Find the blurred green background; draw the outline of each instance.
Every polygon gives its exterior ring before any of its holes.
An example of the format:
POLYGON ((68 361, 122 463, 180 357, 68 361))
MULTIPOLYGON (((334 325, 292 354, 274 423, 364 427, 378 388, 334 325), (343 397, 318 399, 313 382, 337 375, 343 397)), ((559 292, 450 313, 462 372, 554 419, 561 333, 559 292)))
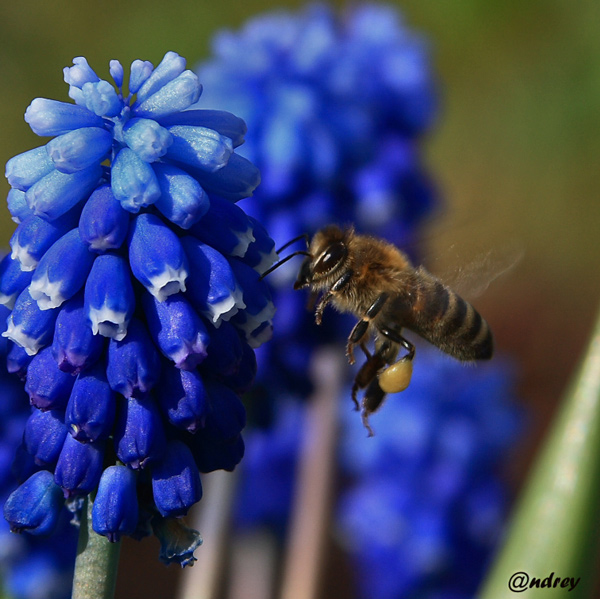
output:
MULTIPOLYGON (((524 249, 524 257, 507 275, 498 280, 477 303, 495 331, 499 350, 516 356, 520 377, 520 395, 531 415, 524 445, 516 449, 508 474, 517 488, 527 470, 532 456, 585 343, 600 299, 600 3, 596 0, 467 0, 458 2, 407 0, 398 3, 410 24, 429 38, 440 83, 442 112, 426 144, 427 161, 447 205, 427 235, 431 253, 444 255, 444 249, 459 244, 462 257, 517 241, 524 249)), ((109 59, 118 58, 125 66, 138 57, 157 64, 168 49, 187 57, 190 66, 209 54, 211 36, 221 28, 237 28, 248 18, 262 11, 303 6, 298 1, 188 2, 182 0, 135 2, 24 2, 0 3, 0 103, 3 116, 0 161, 41 144, 22 119, 25 108, 36 95, 68 101, 62 70, 75 56, 84 55, 101 77, 107 76, 109 59)), ((6 246, 14 226, 3 206, 0 213, 0 243, 6 246)), ((149 551, 155 560, 156 547, 147 541, 125 552, 149 551)), ((451 268, 455 253, 449 251, 441 270, 451 268)), ((122 576, 118 594, 130 593, 122 576)), ((1 193, 6 194, 9 186, 3 180, 1 193)), ((168 575, 161 584, 173 584, 168 575)), ((157 588, 153 596, 166 596, 157 588)))

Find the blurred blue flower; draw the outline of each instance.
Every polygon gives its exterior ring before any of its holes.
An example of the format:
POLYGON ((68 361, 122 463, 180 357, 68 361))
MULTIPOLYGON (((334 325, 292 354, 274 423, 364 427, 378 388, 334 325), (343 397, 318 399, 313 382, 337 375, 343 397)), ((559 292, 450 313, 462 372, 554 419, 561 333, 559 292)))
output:
MULTIPOLYGON (((63 510, 64 497, 78 499, 99 488, 91 520, 95 530, 115 542, 123 534, 140 537, 139 517, 149 512, 159 521, 184 515, 201 496, 200 473, 216 468, 233 469, 243 455, 244 409, 238 395, 249 387, 257 369, 253 350, 269 337, 274 309, 266 283, 259 279, 260 269, 276 260, 272 241, 262 226, 233 203, 251 194, 260 179, 257 167, 236 152, 246 133, 245 123, 233 114, 216 110, 188 109, 198 101, 203 87, 181 56, 169 51, 158 66, 137 59, 130 67, 129 91, 123 88, 124 69, 117 60, 110 63, 111 82, 101 79, 82 56, 63 72, 73 104, 37 97, 24 115, 34 133, 54 139, 7 162, 6 175, 11 187, 9 209, 18 226, 11 240, 12 253, 0 264, 0 301, 5 315, 2 337, 9 370, 23 378, 33 409, 14 467, 20 484, 6 504, 5 515, 13 530, 50 531, 63 510), (169 387, 170 394, 158 399, 156 392, 169 387), (124 493, 131 501, 115 501, 124 493)), ((185 548, 173 543, 168 532, 174 528, 157 524, 170 561, 190 564, 199 541, 193 534, 185 548)))
MULTIPOLYGON (((437 195, 421 161, 420 141, 436 119, 437 97, 427 41, 408 27, 394 7, 374 4, 352 6, 339 17, 330 5, 316 4, 294 13, 282 11, 253 18, 237 32, 223 31, 213 39, 213 56, 198 66, 197 72, 207 89, 196 106, 225 108, 243 117, 249 128, 246 144, 238 150, 260 168, 264 181, 246 205, 251 214, 265 224, 279 246, 302 234, 310 235, 329 223, 354 223, 361 232, 370 232, 404 246, 414 241, 420 224, 437 206, 437 195)), ((262 392, 274 398, 289 391, 303 397, 311 388, 305 370, 314 344, 344 339, 354 324, 348 318, 329 311, 321 327, 314 327, 314 317, 303 308, 307 298, 291 289, 299 263, 294 261, 269 275, 278 312, 274 319, 274 339, 257 353, 260 367, 257 382, 262 392)), ((204 219, 192 228, 201 228, 210 222, 204 219)), ((266 269, 257 256, 255 269, 266 269)), ((239 224, 240 236, 248 225, 239 224)), ((262 255, 268 256, 272 248, 266 248, 262 255)))

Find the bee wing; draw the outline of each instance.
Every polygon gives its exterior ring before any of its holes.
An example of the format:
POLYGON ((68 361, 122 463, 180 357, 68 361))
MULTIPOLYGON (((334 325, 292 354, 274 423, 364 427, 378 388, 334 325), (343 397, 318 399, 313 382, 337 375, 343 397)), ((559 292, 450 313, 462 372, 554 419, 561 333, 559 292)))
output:
POLYGON ((508 241, 500 246, 477 252, 467 252, 458 244, 453 244, 439 258, 427 261, 427 268, 453 290, 468 299, 473 299, 482 295, 495 280, 511 271, 519 264, 525 253, 524 247, 518 241, 508 241), (446 266, 442 268, 436 268, 442 261, 446 266), (466 257, 467 253, 470 257, 466 257))

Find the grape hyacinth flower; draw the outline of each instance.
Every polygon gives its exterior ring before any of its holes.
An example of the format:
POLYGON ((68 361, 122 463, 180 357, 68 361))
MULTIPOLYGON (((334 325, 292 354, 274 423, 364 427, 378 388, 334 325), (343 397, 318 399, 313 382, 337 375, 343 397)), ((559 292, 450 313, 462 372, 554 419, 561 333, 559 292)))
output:
POLYGON ((24 115, 35 134, 53 139, 8 161, 9 209, 18 226, 11 240, 11 254, 0 264, 0 299, 5 316, 2 335, 9 371, 21 377, 33 408, 14 467, 20 484, 5 504, 4 513, 13 530, 44 534, 53 528, 66 501, 75 510, 83 497, 98 490, 91 514, 93 530, 115 542, 124 534, 139 538, 152 528, 162 541, 162 559, 184 565, 194 562, 193 552, 202 540, 179 520, 202 495, 200 473, 216 469, 232 470, 242 457, 245 411, 239 396, 250 387, 256 371, 255 349, 270 336, 274 309, 267 286, 259 277, 265 264, 274 262, 273 242, 262 226, 234 203, 251 194, 259 181, 258 169, 237 152, 247 130, 244 121, 230 113, 216 110, 189 109, 199 98, 203 87, 181 56, 169 51, 157 66, 138 59, 131 64, 128 91, 124 86, 124 69, 118 61, 110 61, 111 81, 101 79, 82 56, 63 72, 73 103, 36 98, 24 115))

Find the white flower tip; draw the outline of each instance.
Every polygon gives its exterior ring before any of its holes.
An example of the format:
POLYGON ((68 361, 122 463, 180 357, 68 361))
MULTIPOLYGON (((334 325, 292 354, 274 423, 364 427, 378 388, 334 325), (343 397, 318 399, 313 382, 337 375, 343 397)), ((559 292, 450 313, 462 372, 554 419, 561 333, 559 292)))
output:
POLYGON ((146 287, 151 294, 160 302, 164 302, 169 296, 186 291, 185 281, 188 276, 188 272, 184 268, 175 269, 167 265, 161 274, 152 278, 146 287))
POLYGON ((39 339, 34 338, 26 334, 23 330, 21 325, 14 325, 12 318, 10 315, 7 322, 7 330, 1 334, 2 336, 7 338, 24 349, 28 356, 32 356, 38 353, 42 346, 39 339))
POLYGON ((229 253, 231 256, 244 257, 248 248, 251 243, 255 241, 252 229, 249 227, 246 231, 237 235, 238 243, 229 253))
POLYGON ((90 308, 88 316, 90 321, 93 334, 121 341, 126 337, 128 325, 130 320, 125 313, 116 311, 104 306, 98 309, 90 308))
POLYGON ((46 273, 44 276, 32 281, 29 287, 29 292, 31 296, 37 303, 40 310, 48 310, 58 307, 64 303, 67 298, 62 295, 61 288, 62 286, 60 281, 50 282, 46 273))
POLYGON ((37 267, 38 261, 35 257, 31 255, 26 247, 21 246, 17 243, 15 243, 12 248, 11 257, 13 260, 17 260, 20 264, 21 270, 26 272, 33 271, 37 267))
POLYGON ((3 305, 9 309, 13 309, 17 296, 17 294, 15 293, 11 295, 4 294, 0 293, 0 305, 3 305))

